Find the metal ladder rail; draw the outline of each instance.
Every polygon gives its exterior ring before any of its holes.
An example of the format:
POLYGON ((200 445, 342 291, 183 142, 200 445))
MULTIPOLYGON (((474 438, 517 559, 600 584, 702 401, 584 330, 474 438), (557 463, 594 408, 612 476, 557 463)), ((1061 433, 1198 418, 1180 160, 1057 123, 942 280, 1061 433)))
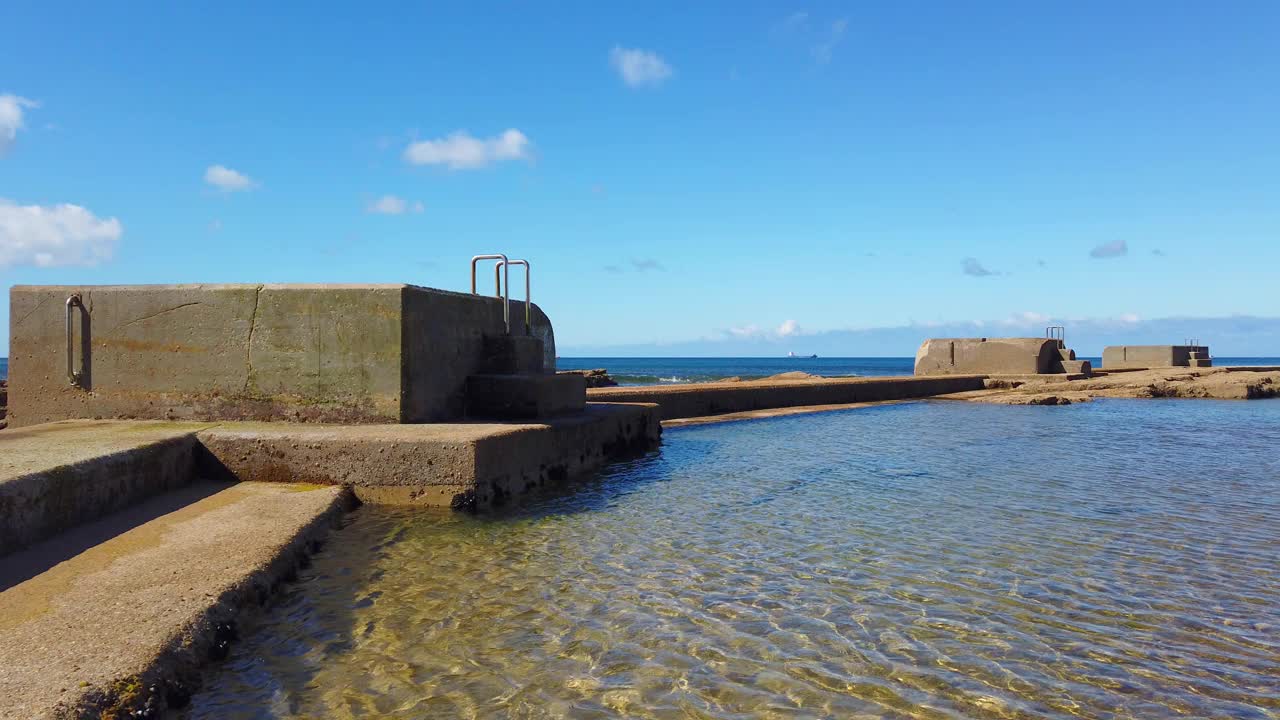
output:
MULTIPOLYGON (((526 335, 531 335, 531 266, 528 260, 521 259, 501 261, 495 265, 494 271, 495 285, 495 292, 500 292, 502 285, 502 281, 500 277, 500 271, 507 269, 508 265, 524 266, 525 272, 525 286, 526 291, 525 304, 525 325, 526 335)), ((507 281, 508 285, 507 289, 509 295, 509 274, 507 281)))
POLYGON ((84 374, 84 361, 83 357, 81 370, 76 370, 74 366, 74 347, 73 308, 79 308, 82 313, 87 312, 81 297, 78 293, 69 296, 66 301, 66 365, 68 382, 74 387, 80 385, 84 374))
POLYGON ((471 293, 477 296, 476 273, 477 263, 482 260, 499 260, 500 264, 495 267, 495 276, 500 266, 506 274, 506 291, 502 293, 500 287, 497 296, 503 298, 503 315, 506 334, 510 335, 509 278, 509 268, 508 257, 504 254, 485 254, 473 256, 471 263, 471 293))

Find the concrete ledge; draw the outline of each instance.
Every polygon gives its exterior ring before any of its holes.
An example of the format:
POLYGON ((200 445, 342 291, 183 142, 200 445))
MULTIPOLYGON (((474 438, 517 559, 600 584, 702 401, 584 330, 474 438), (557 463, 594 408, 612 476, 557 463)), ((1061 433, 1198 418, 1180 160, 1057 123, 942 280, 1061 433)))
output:
POLYGON ((592 403, 583 413, 530 423, 455 423, 451 424, 336 426, 271 423, 226 423, 199 433, 202 472, 208 476, 260 481, 348 485, 363 502, 478 508, 500 505, 525 492, 597 468, 609 459, 656 446, 661 432, 655 407, 645 405, 592 403))
POLYGON ((88 535, 87 549, 0 593, 0 717, 156 717, 168 707, 182 705, 198 685, 200 664, 223 656, 235 633, 237 615, 243 608, 261 603, 335 523, 347 505, 350 494, 339 488, 303 489, 277 485, 243 483, 232 486, 193 486, 152 500, 168 510, 123 532, 91 526, 0 561, 0 571, 11 574, 13 566, 39 562, 41 554, 67 555, 57 544, 77 543, 77 534, 88 535), (111 539, 96 543, 104 533, 111 539))
POLYGON ((118 510, 163 491, 190 483, 196 445, 195 432, 209 425, 159 422, 120 423, 116 422, 71 421, 7 430, 0 434, 0 556, 69 528, 118 510))
POLYGON ((897 377, 715 383, 646 387, 592 388, 587 391, 589 400, 595 402, 655 403, 660 407, 662 420, 699 417, 787 407, 831 405, 920 398, 949 393, 983 389, 984 375, 950 375, 933 377, 897 377))

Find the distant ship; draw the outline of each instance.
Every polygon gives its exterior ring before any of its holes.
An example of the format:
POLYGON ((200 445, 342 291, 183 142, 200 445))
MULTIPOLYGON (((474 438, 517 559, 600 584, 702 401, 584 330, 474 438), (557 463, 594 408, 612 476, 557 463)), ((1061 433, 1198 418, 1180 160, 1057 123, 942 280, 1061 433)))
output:
POLYGON ((787 357, 791 359, 816 359, 819 357, 815 354, 808 355, 806 356, 798 355, 794 352, 789 352, 787 357))

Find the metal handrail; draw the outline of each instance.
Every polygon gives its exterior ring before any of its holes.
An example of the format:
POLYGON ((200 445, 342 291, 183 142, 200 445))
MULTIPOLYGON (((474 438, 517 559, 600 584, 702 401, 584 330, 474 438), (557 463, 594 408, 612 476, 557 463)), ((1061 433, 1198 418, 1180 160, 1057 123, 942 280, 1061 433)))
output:
POLYGON ((471 294, 478 295, 476 283, 476 264, 482 260, 500 260, 506 274, 507 286, 504 293, 500 287, 496 295, 503 298, 503 314, 506 333, 510 334, 509 282, 509 265, 507 255, 500 254, 486 254, 474 256, 471 261, 471 294))
POLYGON ((78 372, 74 367, 74 334, 72 318, 72 307, 79 307, 82 312, 86 311, 80 294, 71 294, 66 301, 66 354, 67 376, 71 386, 78 386, 83 376, 83 367, 78 372))
POLYGON ((531 268, 530 264, 527 260, 517 259, 518 260, 501 261, 495 265, 494 273, 495 281, 495 288, 500 290, 501 282, 499 272, 504 269, 509 265, 522 265, 525 269, 526 290, 525 307, 525 324, 526 334, 532 334, 531 329, 531 268))
POLYGON ((1047 326, 1045 329, 1046 339, 1053 339, 1065 342, 1065 326, 1047 326))

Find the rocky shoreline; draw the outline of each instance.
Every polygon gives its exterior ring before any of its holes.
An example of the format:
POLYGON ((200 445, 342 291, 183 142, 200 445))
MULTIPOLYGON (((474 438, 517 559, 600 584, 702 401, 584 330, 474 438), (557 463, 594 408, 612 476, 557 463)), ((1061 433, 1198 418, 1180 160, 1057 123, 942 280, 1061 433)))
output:
POLYGON ((986 389, 947 395, 943 399, 1015 405, 1067 405, 1099 398, 1184 398, 1238 400, 1280 398, 1280 368, 1221 367, 1217 368, 1159 368, 1144 370, 1102 372, 1091 378, 1052 375, 1008 377, 994 376, 985 381, 986 389))

